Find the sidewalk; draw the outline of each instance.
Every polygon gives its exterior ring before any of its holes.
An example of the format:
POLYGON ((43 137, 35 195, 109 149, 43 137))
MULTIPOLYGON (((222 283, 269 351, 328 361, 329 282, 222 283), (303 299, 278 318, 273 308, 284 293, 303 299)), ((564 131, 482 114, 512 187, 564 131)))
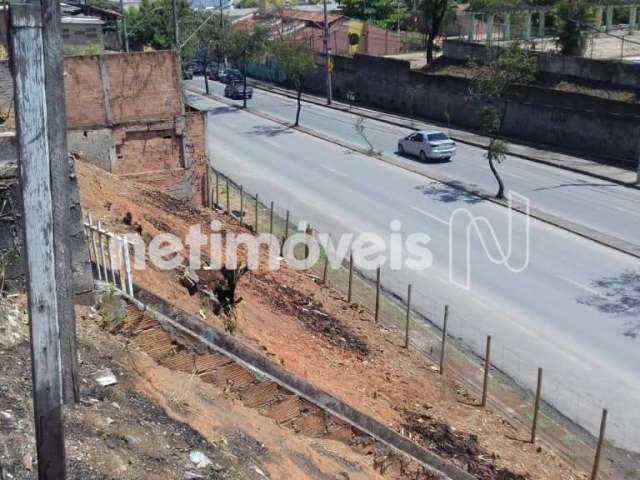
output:
MULTIPOLYGON (((637 181, 638 173, 631 168, 627 169, 554 151, 546 150, 542 147, 517 143, 507 142, 509 155, 571 171, 587 175, 633 188, 640 188, 640 184, 637 181)), ((437 123, 429 123, 419 120, 412 119, 398 115, 357 106, 351 106, 334 100, 330 106, 326 104, 326 99, 317 95, 303 94, 303 101, 347 112, 402 127, 416 130, 427 129, 433 129, 437 123)), ((487 138, 468 131, 447 127, 447 131, 451 132, 451 136, 455 141, 486 149, 489 142, 487 138)), ((261 89, 292 98, 296 98, 295 92, 263 81, 251 79, 250 83, 256 88, 261 89)), ((441 124, 438 128, 442 128, 441 124)))

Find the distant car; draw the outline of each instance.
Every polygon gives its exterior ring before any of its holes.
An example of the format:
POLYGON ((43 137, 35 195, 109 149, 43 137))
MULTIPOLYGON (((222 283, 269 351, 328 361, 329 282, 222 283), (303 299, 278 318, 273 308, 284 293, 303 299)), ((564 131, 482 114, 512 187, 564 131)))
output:
POLYGON ((246 87, 246 96, 245 98, 244 88, 243 84, 232 82, 225 87, 224 93, 225 97, 233 99, 242 99, 244 98, 251 99, 253 94, 253 88, 249 86, 246 87))
POLYGON ((456 151, 455 142, 448 137, 445 133, 438 131, 418 131, 407 136, 399 140, 398 145, 398 152, 401 154, 406 154, 419 156, 422 161, 429 159, 440 159, 449 160, 455 155, 456 151))
POLYGON ((210 66, 208 70, 208 77, 210 80, 214 80, 216 81, 221 80, 222 76, 224 76, 225 71, 223 67, 211 66, 210 66))
POLYGON ((183 67, 183 79, 187 79, 188 80, 193 79, 194 73, 194 71, 192 67, 190 66, 185 66, 187 67, 183 67))
POLYGON ((233 82, 242 82, 244 77, 240 71, 236 69, 226 69, 223 73, 219 75, 219 79, 222 83, 229 84, 233 82))

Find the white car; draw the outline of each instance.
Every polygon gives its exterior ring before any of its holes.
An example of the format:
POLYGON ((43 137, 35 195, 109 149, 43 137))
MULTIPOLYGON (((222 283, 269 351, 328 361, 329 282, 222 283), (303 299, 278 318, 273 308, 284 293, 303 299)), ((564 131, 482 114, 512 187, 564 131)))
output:
POLYGON ((419 156, 422 161, 429 159, 440 159, 449 160, 455 155, 456 151, 455 142, 448 137, 445 133, 438 131, 426 131, 422 130, 411 134, 399 140, 398 145, 398 152, 401 154, 406 154, 419 156))

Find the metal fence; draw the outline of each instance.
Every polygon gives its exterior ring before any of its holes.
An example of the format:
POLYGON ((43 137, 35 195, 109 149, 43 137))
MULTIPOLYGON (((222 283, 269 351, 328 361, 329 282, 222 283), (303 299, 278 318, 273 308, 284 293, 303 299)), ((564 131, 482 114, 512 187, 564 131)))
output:
MULTIPOLYGON (((408 347, 422 353, 431 369, 457 381, 484 403, 501 412, 518 426, 521 434, 530 441, 532 436, 552 444, 573 467, 590 471, 599 440, 605 448, 614 448, 603 435, 599 439, 588 433, 581 426, 598 433, 604 418, 607 436, 616 436, 616 443, 626 444, 629 437, 640 428, 606 412, 604 403, 583 393, 577 385, 572 385, 570 380, 547 370, 543 372, 531 359, 523 356, 508 339, 490 335, 442 299, 414 290, 408 285, 404 295, 400 295, 387 285, 379 271, 363 271, 351 259, 336 269, 329 267, 326 254, 322 252, 320 258, 310 269, 318 282, 342 293, 346 300, 368 310, 383 327, 404 336, 408 347), (429 299, 417 309, 411 304, 410 295, 429 299), (517 383, 512 378, 527 378, 531 381, 517 383), (474 339, 485 338, 481 344, 474 339), (553 399, 553 405, 546 398, 553 399)), ((283 241, 301 226, 314 236, 319 233, 286 208, 251 193, 222 173, 211 167, 208 197, 210 207, 225 212, 257 233, 271 232, 283 241)), ((600 478, 606 478, 607 472, 600 472, 600 478)))

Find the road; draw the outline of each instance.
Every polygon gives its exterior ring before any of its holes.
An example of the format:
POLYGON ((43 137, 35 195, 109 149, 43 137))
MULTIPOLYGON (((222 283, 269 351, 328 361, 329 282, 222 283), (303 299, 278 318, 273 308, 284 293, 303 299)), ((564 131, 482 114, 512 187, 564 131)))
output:
MULTIPOLYGON (((491 223, 504 247, 510 229, 505 207, 477 199, 418 175, 201 96, 188 94, 189 104, 208 111, 207 136, 210 163, 251 191, 309 221, 316 229, 333 234, 372 232, 388 238, 392 219, 402 221, 401 233, 427 232, 431 239, 429 246, 435 261, 431 268, 419 271, 383 269, 384 286, 403 296, 408 282, 413 284, 414 308, 433 319, 440 319, 444 304, 451 305, 450 331, 479 353, 483 352, 486 334, 493 335, 494 363, 524 385, 533 386, 538 365, 545 368, 545 392, 547 399, 568 416, 596 433, 602 406, 610 408, 609 438, 628 448, 640 450, 640 351, 635 334, 640 333, 640 260, 533 219, 530 224, 530 261, 523 273, 516 273, 490 260, 476 234, 470 243, 471 287, 468 291, 449 282, 449 259, 453 259, 452 271, 455 278, 464 278, 467 224, 449 221, 452 213, 461 207, 491 223)), ((524 215, 515 214, 512 224, 514 265, 524 261, 526 223, 524 215)), ((489 250, 497 250, 488 240, 489 250)))
MULTIPOLYGON (((508 188, 529 199, 531 206, 545 212, 635 244, 640 244, 640 191, 558 168, 510 156, 498 167, 508 188)), ((435 173, 447 176, 452 179, 493 192, 497 190, 496 182, 489 169, 484 150, 477 147, 458 143, 456 157, 450 162, 422 164, 416 159, 401 156, 396 153, 398 138, 408 135, 411 130, 370 119, 364 121, 366 136, 376 150, 414 167, 419 166, 426 174, 435 173)), ((351 114, 304 102, 301 118, 301 125, 332 137, 367 149, 367 141, 355 131, 356 116, 351 114)), ((254 89, 254 96, 250 101, 250 108, 291 122, 295 116, 295 100, 262 90, 254 89)), ((223 96, 223 85, 218 82, 209 82, 213 93, 223 96)), ((204 81, 201 77, 186 83, 204 91, 204 81)))

